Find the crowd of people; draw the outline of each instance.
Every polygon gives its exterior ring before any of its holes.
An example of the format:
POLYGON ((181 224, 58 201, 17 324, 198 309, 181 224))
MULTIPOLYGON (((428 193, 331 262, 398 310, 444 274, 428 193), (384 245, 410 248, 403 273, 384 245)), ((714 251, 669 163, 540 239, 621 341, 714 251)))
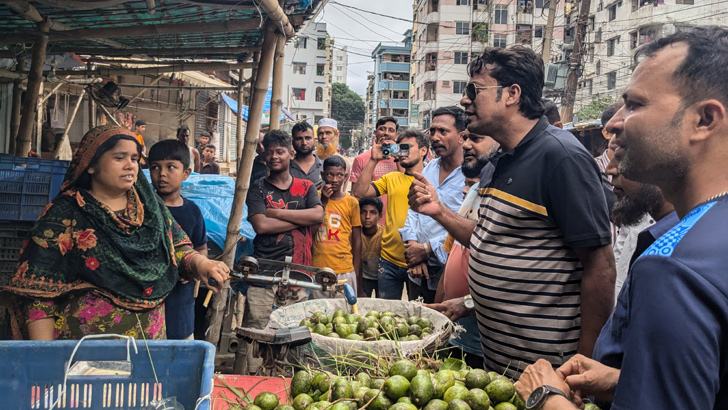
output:
MULTIPOLYGON (((420 299, 463 327, 449 354, 462 356, 467 363, 518 379, 517 392, 532 408, 568 409, 583 405, 587 398, 617 409, 684 408, 728 408, 727 354, 728 298, 724 237, 728 204, 728 112, 728 29, 702 26, 663 37, 638 50, 639 61, 620 102, 606 110, 602 119, 608 148, 595 159, 561 124, 555 104, 541 98, 545 72, 540 56, 525 47, 487 48, 468 64, 469 81, 459 105, 435 109, 428 130, 400 130, 396 118, 384 117, 377 121, 370 149, 349 162, 338 154, 338 131, 335 119, 321 119, 316 130, 305 121, 294 125, 292 135, 277 129, 260 135, 247 201, 248 219, 255 231, 254 258, 330 268, 362 297, 420 299)), ((146 148, 136 134, 121 128, 99 127, 86 134, 69 170, 61 193, 44 211, 21 255, 18 270, 5 290, 19 297, 15 313, 21 336, 33 339, 73 338, 97 332, 143 333, 150 338, 192 338, 195 279, 217 290, 228 277, 229 268, 207 258, 205 227, 198 208, 180 195, 180 184, 194 170, 214 169, 215 147, 203 140, 199 150, 189 147, 189 129, 179 128, 177 139, 155 143, 145 157, 155 192, 137 172, 146 148)), ((299 289, 281 301, 274 287, 250 284, 245 300, 243 326, 264 328, 273 309, 308 299, 327 298, 330 294, 299 289)), ((254 374, 261 363, 248 356, 247 370, 254 374)), ((263 272, 278 269, 261 262, 263 272)))

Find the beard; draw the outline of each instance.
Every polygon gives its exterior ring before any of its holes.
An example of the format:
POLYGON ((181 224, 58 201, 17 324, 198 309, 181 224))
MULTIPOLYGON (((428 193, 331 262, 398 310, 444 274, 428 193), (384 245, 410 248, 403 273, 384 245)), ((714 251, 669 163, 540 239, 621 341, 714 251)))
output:
POLYGON ((490 152, 483 155, 477 157, 475 161, 471 161, 463 162, 461 169, 466 178, 474 178, 479 177, 484 166, 488 164, 497 154, 498 150, 497 146, 490 150, 490 152))
POLYGON ((416 166, 417 164, 422 162, 422 160, 421 159, 417 159, 409 162, 402 160, 399 161, 400 166, 405 169, 410 169, 416 166))
POLYGON ((625 196, 620 200, 616 201, 611 211, 610 218, 615 225, 620 226, 630 226, 638 224, 645 214, 650 213, 654 214, 661 208, 664 203, 664 199, 660 190, 657 186, 647 184, 643 184, 637 194, 633 196, 625 196))
POLYGON ((309 147, 305 150, 301 148, 300 149, 296 149, 296 156, 299 157, 306 157, 310 155, 314 150, 314 147, 309 147))
POLYGON ((338 144, 337 145, 336 141, 333 142, 327 146, 317 143, 316 148, 316 152, 318 157, 323 160, 324 159, 336 153, 337 147, 338 144))

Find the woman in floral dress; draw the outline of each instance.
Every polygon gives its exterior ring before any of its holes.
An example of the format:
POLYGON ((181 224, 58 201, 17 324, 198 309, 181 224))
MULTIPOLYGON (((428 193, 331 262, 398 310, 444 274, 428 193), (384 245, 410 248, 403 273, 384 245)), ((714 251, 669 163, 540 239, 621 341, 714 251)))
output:
POLYGON ((140 147, 131 131, 118 127, 103 126, 92 129, 84 136, 68 170, 60 193, 45 209, 31 231, 31 236, 22 249, 17 270, 4 290, 15 295, 15 307, 11 309, 14 337, 37 340, 76 339, 90 334, 113 333, 155 339, 165 339, 165 322, 163 301, 179 279, 200 279, 206 284, 210 278, 218 282, 212 289, 220 289, 230 271, 224 263, 210 260, 194 251, 191 243, 143 175, 139 175, 140 147))

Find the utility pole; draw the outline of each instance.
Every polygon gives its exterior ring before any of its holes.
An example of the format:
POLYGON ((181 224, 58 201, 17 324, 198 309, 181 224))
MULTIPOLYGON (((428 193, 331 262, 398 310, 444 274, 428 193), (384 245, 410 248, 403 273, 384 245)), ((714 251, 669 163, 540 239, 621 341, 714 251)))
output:
POLYGON ((576 26, 576 30, 573 50, 569 60, 569 73, 567 78, 566 87, 563 100, 561 117, 563 123, 573 122, 573 112, 579 75, 581 69, 583 44, 585 39, 591 0, 581 0, 578 18, 576 26))
POLYGON ((549 0, 549 9, 547 21, 547 24, 545 28, 545 32, 543 33, 542 52, 542 59, 544 64, 548 64, 550 60, 551 54, 551 49, 553 36, 553 32, 555 17, 557 6, 557 0, 549 0))

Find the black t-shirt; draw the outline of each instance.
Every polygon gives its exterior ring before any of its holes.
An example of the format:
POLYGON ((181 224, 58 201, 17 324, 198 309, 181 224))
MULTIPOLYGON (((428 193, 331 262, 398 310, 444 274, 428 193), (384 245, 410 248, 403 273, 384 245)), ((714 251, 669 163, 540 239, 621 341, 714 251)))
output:
MULTIPOLYGON (((194 281, 183 284, 178 282, 170 294, 165 300, 165 310, 168 339, 184 339, 194 332, 194 281)), ((207 243, 208 239, 204 219, 198 206, 193 202, 183 198, 183 205, 178 207, 168 207, 169 211, 188 236, 195 248, 207 243)))
MULTIPOLYGON (((248 213, 249 217, 256 214, 265 214, 267 208, 299 210, 308 209, 321 204, 317 190, 311 181, 293 177, 291 185, 285 190, 280 189, 263 178, 254 182, 249 191, 246 203, 248 207, 248 213)), ((279 261, 283 261, 286 256, 292 256, 294 264, 312 265, 312 257, 313 227, 301 227, 278 234, 257 234, 253 241, 254 247, 253 257, 279 261)))

